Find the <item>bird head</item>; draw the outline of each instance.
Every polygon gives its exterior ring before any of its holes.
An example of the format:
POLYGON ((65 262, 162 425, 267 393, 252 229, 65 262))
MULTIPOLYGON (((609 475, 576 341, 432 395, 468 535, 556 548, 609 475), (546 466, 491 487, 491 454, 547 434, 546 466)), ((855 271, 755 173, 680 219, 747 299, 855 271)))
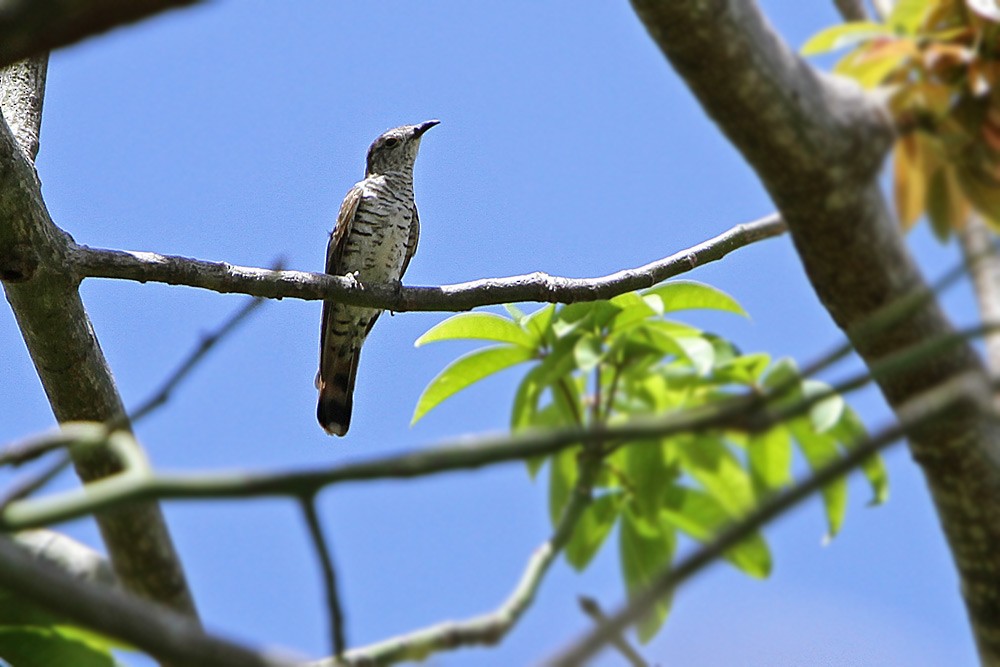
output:
POLYGON ((412 170, 417 154, 422 135, 431 128, 441 122, 437 120, 431 120, 415 125, 406 125, 386 131, 373 142, 368 151, 366 176, 396 171, 408 171, 412 170))

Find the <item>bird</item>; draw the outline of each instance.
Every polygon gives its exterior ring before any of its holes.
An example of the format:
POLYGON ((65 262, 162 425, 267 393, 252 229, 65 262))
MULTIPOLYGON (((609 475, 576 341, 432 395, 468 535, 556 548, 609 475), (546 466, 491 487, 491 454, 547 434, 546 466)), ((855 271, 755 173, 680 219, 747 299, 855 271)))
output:
MULTIPOLYGON (((343 201, 327 246, 325 273, 371 283, 399 282, 416 251, 420 229, 413 191, 413 168, 422 137, 427 130, 439 124, 439 120, 429 120, 422 123, 397 127, 384 132, 371 145, 367 153, 365 177, 350 189, 343 201)), ((324 301, 320 337, 320 361, 315 385, 319 392, 316 418, 329 435, 344 436, 349 429, 353 405, 353 395, 362 345, 382 310, 324 301)))

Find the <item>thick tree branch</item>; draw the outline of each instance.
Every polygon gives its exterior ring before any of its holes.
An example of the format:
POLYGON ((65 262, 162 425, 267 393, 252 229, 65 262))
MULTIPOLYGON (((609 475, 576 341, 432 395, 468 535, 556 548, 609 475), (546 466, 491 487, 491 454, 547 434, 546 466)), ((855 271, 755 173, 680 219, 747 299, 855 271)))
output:
POLYGON ((24 58, 47 52, 55 48, 72 44, 86 37, 104 32, 114 27, 134 22, 168 9, 196 4, 196 0, 0 0, 0 66, 8 65, 24 58))
POLYGON ((162 660, 187 667, 294 667, 302 663, 265 654, 207 634, 199 626, 196 620, 149 603, 118 589, 79 580, 52 563, 40 561, 5 536, 0 535, 0 587, 34 602, 48 610, 82 626, 124 641, 162 660))
POLYGON ((783 234, 786 228, 780 216, 773 214, 753 222, 738 225, 707 241, 646 265, 595 278, 573 279, 537 273, 498 279, 486 279, 437 287, 402 287, 395 285, 363 285, 347 278, 317 273, 268 270, 145 252, 133 252, 72 246, 67 261, 78 278, 97 277, 192 286, 223 293, 235 292, 270 298, 330 299, 349 304, 381 308, 395 312, 416 311, 463 311, 479 306, 528 301, 565 303, 606 299, 627 292, 648 287, 707 263, 718 260, 735 250, 758 241, 783 234))
MULTIPOLYGON (((38 125, 44 88, 44 59, 12 66, 0 79, 11 87, 0 97, 5 123, 0 123, 0 279, 56 418, 61 422, 77 420, 104 421, 120 418, 124 412, 115 384, 78 293, 78 280, 66 270, 71 239, 52 223, 42 199, 38 181, 30 158, 37 150, 38 125)), ((126 587, 193 616, 195 608, 159 508, 148 502, 99 516, 98 523, 115 567, 126 587)), ((119 459, 106 448, 77 449, 74 464, 84 482, 113 474, 122 468, 119 459)))
MULTIPOLYGON (((958 236, 977 300, 981 319, 985 321, 1000 321, 1000 254, 994 244, 991 232, 979 215, 973 213, 967 221, 964 229, 959 232, 958 236)), ((1000 377, 1000 331, 984 337, 987 364, 993 377, 1000 377)))
MULTIPOLYGON (((777 37, 752 0, 720 0, 710 3, 631 0, 647 30, 711 116, 757 172, 789 226, 795 244, 817 294, 838 325, 843 328, 862 357, 869 365, 895 351, 952 331, 936 302, 928 302, 892 329, 864 335, 854 328, 885 304, 904 299, 926 288, 879 190, 878 171, 894 133, 879 103, 845 82, 816 73, 777 37)), ((983 663, 1000 664, 1000 546, 1000 426, 991 419, 978 394, 971 391, 948 412, 911 433, 910 448, 923 469, 962 580, 962 588, 983 663)), ((911 397, 963 373, 985 373, 971 346, 965 345, 879 382, 883 393, 896 410, 911 397)))

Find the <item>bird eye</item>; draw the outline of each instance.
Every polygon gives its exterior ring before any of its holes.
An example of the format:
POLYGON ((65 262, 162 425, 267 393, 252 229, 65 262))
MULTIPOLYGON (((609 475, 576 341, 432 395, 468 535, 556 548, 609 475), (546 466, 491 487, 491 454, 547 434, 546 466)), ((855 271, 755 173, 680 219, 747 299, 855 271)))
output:
POLYGON ((386 147, 391 148, 395 146, 399 143, 399 139, 397 138, 388 138, 384 143, 385 148, 386 147))

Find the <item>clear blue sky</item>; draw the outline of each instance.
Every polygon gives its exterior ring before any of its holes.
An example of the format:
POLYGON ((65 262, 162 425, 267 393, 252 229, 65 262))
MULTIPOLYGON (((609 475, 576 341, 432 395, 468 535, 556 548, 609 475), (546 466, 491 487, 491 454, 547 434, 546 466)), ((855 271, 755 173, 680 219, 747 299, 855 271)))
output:
MULTIPOLYGON (((558 275, 591 276, 646 263, 773 210, 754 175, 711 124, 653 45, 626 3, 532 2, 221 2, 173 14, 60 51, 51 60, 38 167, 52 217, 81 243, 264 266, 281 254, 293 269, 322 271, 326 237, 344 192, 363 175, 364 152, 375 135, 392 126, 439 117, 443 123, 426 135, 415 173, 423 234, 406 283, 429 285, 542 270, 558 275)), ((673 665, 955 665, 975 662, 956 577, 919 472, 901 447, 888 455, 893 493, 887 506, 869 510, 867 487, 855 480, 843 535, 824 548, 822 508, 814 501, 766 531, 777 563, 771 580, 758 583, 721 564, 681 590, 666 628, 643 652, 651 661, 673 665)), ((444 404, 411 430, 407 424, 422 386, 467 346, 452 343, 413 349, 412 341, 444 315, 406 314, 381 319, 364 349, 350 437, 331 440, 314 419, 319 303, 275 301, 208 360, 170 404, 137 428, 155 466, 173 470, 301 468, 422 447, 448 436, 503 429, 519 371, 508 372, 444 404)), ((352 644, 360 645, 435 623, 491 610, 509 593, 530 553, 548 534, 544 484, 530 482, 522 466, 513 465, 482 472, 339 488, 322 496, 323 519, 339 566, 352 644)), ((322 583, 298 512, 290 501, 166 503, 165 510, 207 626, 241 640, 318 656, 327 652, 322 583)), ((82 293, 127 405, 146 397, 194 343, 243 302, 243 297, 184 288, 91 280, 82 293)), ((691 275, 733 293, 753 317, 694 317, 748 350, 809 361, 841 338, 813 295, 787 237, 757 245, 691 275)), ((432 664, 504 666, 536 663, 589 626, 575 599, 586 593, 611 609, 624 599, 613 542, 582 576, 559 562, 527 617, 499 648, 440 655, 432 664)), ((0 442, 49 428, 54 421, 8 308, 0 311, 0 442)), ((763 2, 778 30, 795 46, 836 19, 831 2, 795 3, 763 2)), ((939 275, 958 257, 918 232, 911 237, 929 276, 939 275)), ((871 391, 853 401, 871 427, 891 418, 871 391)), ((975 317, 965 284, 948 296, 949 310, 962 322, 975 317)), ((93 524, 82 520, 63 528, 96 546, 93 524)))

